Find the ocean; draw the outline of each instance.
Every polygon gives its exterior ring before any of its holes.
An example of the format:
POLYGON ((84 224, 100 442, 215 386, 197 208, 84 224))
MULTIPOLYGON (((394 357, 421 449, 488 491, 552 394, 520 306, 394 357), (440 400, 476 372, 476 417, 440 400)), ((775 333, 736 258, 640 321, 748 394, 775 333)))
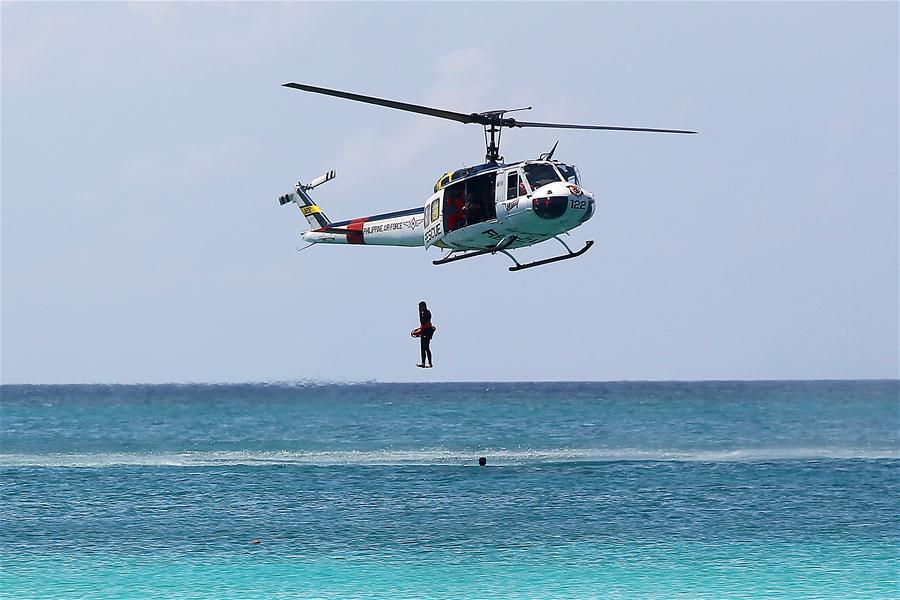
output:
POLYGON ((823 381, 815 382, 704 382, 154 385, 1 386, 0 396, 0 596, 15 598, 900 598, 900 384, 896 381, 823 381))

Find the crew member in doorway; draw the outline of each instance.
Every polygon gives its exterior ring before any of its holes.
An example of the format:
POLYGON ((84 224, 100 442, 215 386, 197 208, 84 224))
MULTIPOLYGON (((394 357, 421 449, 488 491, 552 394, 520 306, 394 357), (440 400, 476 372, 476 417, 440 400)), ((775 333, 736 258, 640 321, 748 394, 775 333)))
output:
POLYGON ((482 222, 484 219, 482 207, 476 195, 472 193, 466 193, 465 202, 463 209, 465 220, 467 226, 482 222))
POLYGON ((455 190, 451 188, 447 193, 448 197, 445 203, 446 225, 447 232, 453 231, 466 225, 466 218, 464 212, 465 198, 462 188, 456 188, 455 190))
POLYGON ((433 368, 432 355, 430 348, 430 342, 436 329, 431 322, 432 317, 431 313, 428 309, 425 301, 421 301, 418 306, 419 312, 420 327, 411 332, 412 337, 420 337, 421 359, 421 363, 416 366, 423 368, 433 368))

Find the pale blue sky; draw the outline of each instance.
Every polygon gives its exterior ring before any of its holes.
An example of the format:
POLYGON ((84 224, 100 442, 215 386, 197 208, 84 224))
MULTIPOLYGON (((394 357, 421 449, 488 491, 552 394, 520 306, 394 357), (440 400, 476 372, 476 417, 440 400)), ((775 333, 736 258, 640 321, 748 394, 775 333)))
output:
MULTIPOLYGON (((2 3, 2 379, 3 383, 294 380, 554 380, 898 377, 898 3, 368 4, 80 4, 2 3), (297 255, 304 218, 275 200, 296 182, 335 168, 339 177, 314 194, 332 220, 421 205, 442 172, 483 159, 481 128, 281 89, 285 81, 297 81, 468 112, 532 104, 527 120, 698 129, 698 136, 528 130, 504 132, 502 150, 508 161, 535 157, 560 139, 557 158, 576 164, 599 203, 597 215, 572 237, 597 243, 582 259, 512 274, 499 255, 433 268, 437 250, 321 246, 297 255), (436 322, 435 370, 417 370, 416 303, 428 299, 436 322)), ((533 259, 558 251, 548 243, 525 254, 533 259)))

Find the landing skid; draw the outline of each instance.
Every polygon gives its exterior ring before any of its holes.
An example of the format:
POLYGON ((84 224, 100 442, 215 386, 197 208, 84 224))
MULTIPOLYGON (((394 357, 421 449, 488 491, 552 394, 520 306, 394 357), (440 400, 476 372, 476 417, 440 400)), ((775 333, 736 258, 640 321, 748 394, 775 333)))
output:
POLYGON ((509 267, 509 271, 517 271, 561 261, 575 258, 582 255, 594 244, 594 240, 588 240, 582 249, 574 253, 569 246, 561 239, 557 236, 552 237, 558 241, 566 248, 567 254, 561 255, 524 264, 519 263, 507 250, 516 240, 518 236, 510 236, 505 238, 494 247, 482 250, 472 251, 467 253, 456 255, 452 252, 444 258, 433 261, 433 265, 441 265, 473 257, 500 252, 510 258, 516 265, 509 267))
POLYGON ((506 254, 505 250, 516 241, 517 236, 513 235, 502 240, 496 245, 487 249, 469 252, 464 254, 456 255, 452 252, 444 258, 433 261, 433 265, 441 265, 486 254, 493 254, 497 252, 502 252, 506 254))
POLYGON ((594 244, 594 240, 588 240, 583 248, 577 252, 573 252, 557 235, 552 238, 560 242, 567 249, 567 254, 557 256, 525 264, 521 264, 509 253, 502 249, 501 252, 510 258, 515 264, 515 266, 509 267, 509 271, 517 271, 552 263, 575 258, 583 254, 594 244))

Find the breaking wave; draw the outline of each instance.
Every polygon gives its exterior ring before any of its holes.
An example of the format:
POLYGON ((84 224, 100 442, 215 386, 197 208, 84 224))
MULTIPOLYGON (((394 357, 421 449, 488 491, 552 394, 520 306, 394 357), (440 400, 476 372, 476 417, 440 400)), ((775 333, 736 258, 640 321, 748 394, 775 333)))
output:
POLYGON ((0 454, 0 467, 73 467, 96 468, 122 466, 181 467, 298 465, 303 466, 463 466, 476 464, 478 456, 485 456, 490 466, 504 466, 604 462, 758 462, 784 460, 847 459, 900 459, 900 451, 893 449, 815 448, 704 450, 577 449, 514 450, 488 449, 470 451, 438 449, 349 451, 230 451, 135 453, 92 453, 0 454))

